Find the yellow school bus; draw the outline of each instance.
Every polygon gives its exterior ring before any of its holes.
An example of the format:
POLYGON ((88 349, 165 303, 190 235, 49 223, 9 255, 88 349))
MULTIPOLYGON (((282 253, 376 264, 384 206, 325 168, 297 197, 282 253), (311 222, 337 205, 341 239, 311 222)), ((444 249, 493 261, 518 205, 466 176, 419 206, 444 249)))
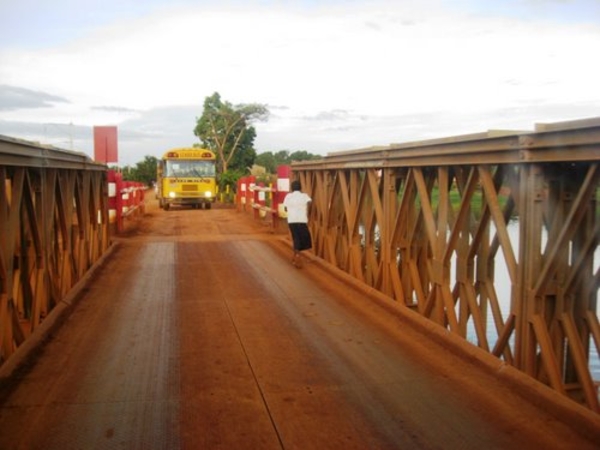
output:
POLYGON ((157 197, 161 208, 168 210, 171 205, 188 205, 194 208, 201 208, 209 209, 216 198, 216 155, 211 151, 206 149, 192 148, 176 148, 166 152, 158 162, 157 169, 157 197))

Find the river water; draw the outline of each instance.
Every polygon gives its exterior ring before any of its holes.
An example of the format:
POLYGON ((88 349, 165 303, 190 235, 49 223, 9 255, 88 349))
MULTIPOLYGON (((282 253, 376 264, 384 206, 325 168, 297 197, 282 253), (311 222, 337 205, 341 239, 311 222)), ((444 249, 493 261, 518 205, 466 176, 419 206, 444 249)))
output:
MULTIPOLYGON (((503 253, 499 248, 495 261, 495 288, 499 301, 503 319, 506 320, 510 309, 510 302, 511 284, 503 253)), ((590 341, 590 370, 595 381, 600 381, 600 359, 592 338, 590 341)), ((519 234, 519 225, 518 221, 513 221, 508 225, 508 230, 515 255, 518 256, 519 234)), ((492 348, 497 340, 493 319, 490 312, 488 315, 488 321, 487 325, 490 348, 492 348)), ((467 334, 467 339, 471 342, 476 344, 477 339, 471 322, 467 334)), ((594 274, 600 265, 600 249, 597 247, 594 257, 594 274)), ((597 306, 597 316, 600 311, 600 307, 597 306)), ((542 245, 547 244, 543 241, 542 245)))

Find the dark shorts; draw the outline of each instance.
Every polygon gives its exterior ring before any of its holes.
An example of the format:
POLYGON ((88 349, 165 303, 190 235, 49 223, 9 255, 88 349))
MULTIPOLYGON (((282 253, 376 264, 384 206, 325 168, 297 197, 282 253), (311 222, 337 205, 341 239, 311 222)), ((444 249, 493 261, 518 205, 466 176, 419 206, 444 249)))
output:
POLYGON ((294 250, 299 251, 306 250, 312 248, 312 242, 310 232, 306 223, 290 223, 289 227, 292 237, 294 250))

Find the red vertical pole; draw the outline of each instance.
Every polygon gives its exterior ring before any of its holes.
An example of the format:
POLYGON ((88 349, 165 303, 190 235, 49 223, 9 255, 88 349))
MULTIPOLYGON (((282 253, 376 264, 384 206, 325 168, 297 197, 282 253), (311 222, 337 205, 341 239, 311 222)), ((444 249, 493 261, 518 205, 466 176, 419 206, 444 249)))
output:
POLYGON ((108 189, 108 199, 109 221, 109 226, 115 233, 118 232, 118 225, 116 221, 118 207, 117 206, 117 199, 119 196, 119 192, 117 188, 117 173, 113 170, 109 170, 107 175, 108 189))
POLYGON ((264 182, 259 182, 257 186, 261 189, 255 191, 254 202, 259 206, 255 210, 255 218, 261 218, 264 213, 264 209, 266 205, 266 192, 263 190, 265 186, 264 182))
POLYGON ((287 217, 283 204, 285 197, 290 191, 290 187, 291 167, 288 165, 283 165, 277 167, 277 191, 274 197, 274 204, 273 209, 277 209, 277 213, 278 217, 283 218, 287 217))
POLYGON ((256 180, 255 176, 247 176, 246 178, 247 182, 246 191, 246 207, 252 209, 253 205, 254 198, 253 195, 254 194, 253 189, 255 185, 255 180, 256 180))
POLYGON ((123 202, 122 205, 123 209, 122 213, 124 214, 128 211, 131 206, 131 182, 127 181, 123 181, 122 184, 122 193, 121 197, 123 202))
POLYGON ((115 199, 116 199, 115 205, 116 209, 116 215, 117 233, 120 233, 123 229, 123 211, 122 213, 123 205, 123 200, 122 196, 123 186, 122 174, 118 173, 115 173, 115 183, 116 195, 115 199))

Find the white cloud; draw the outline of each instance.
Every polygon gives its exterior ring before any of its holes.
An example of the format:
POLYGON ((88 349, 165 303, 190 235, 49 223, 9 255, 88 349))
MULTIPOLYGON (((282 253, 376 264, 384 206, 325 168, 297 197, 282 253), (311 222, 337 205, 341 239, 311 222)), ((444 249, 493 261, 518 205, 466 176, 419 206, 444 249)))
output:
MULTIPOLYGON (((67 100, 53 109, 23 110, 0 114, 0 120, 75 123, 82 125, 113 124, 138 128, 156 112, 178 107, 190 113, 188 129, 200 113, 204 98, 216 91, 231 103, 254 102, 280 107, 270 122, 258 125, 257 149, 299 148, 311 151, 360 147, 423 137, 424 130, 435 130, 435 121, 450 134, 463 133, 466 125, 479 125, 481 116, 487 119, 482 128, 530 127, 541 111, 565 112, 564 105, 572 104, 571 114, 590 111, 590 104, 600 105, 597 81, 600 77, 600 64, 594 54, 600 46, 600 23, 546 20, 451 9, 448 2, 382 2, 355 2, 348 6, 324 3, 312 8, 270 7, 163 7, 158 13, 97 28, 84 38, 75 39, 67 45, 29 50, 0 48, 0 84, 21 87, 67 100), (338 110, 347 113, 334 119, 319 114, 338 110), (453 127, 445 125, 453 116, 462 118, 453 127), (415 118, 430 122, 415 124, 415 118)), ((551 117, 557 120, 578 117, 551 117)))

